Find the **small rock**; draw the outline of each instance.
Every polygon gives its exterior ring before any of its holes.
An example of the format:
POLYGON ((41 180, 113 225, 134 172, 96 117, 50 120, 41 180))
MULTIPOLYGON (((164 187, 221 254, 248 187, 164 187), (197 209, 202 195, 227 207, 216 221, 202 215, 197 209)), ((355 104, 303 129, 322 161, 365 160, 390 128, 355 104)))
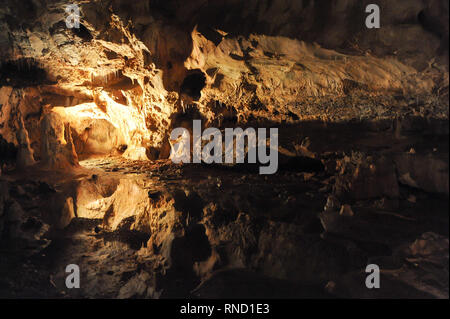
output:
POLYGON ((447 264, 448 262, 448 254, 449 240, 443 236, 432 232, 423 233, 422 236, 414 241, 409 247, 410 253, 413 256, 430 256, 432 255, 447 258, 447 264), (446 253, 447 257, 444 257, 446 253))
POLYGON ((346 204, 344 204, 343 206, 342 204, 339 214, 342 216, 346 216, 350 217, 354 216, 354 213, 350 205, 346 204))
POLYGON ((407 200, 412 203, 416 203, 417 199, 416 200, 416 196, 412 195, 410 195, 407 200))
POLYGON ((333 294, 335 292, 336 288, 336 283, 334 281, 330 281, 326 284, 325 289, 325 291, 331 294, 333 294))
POLYGON ((325 205, 324 210, 327 211, 337 210, 340 204, 338 199, 334 196, 333 195, 329 195, 327 199, 327 201, 325 205))

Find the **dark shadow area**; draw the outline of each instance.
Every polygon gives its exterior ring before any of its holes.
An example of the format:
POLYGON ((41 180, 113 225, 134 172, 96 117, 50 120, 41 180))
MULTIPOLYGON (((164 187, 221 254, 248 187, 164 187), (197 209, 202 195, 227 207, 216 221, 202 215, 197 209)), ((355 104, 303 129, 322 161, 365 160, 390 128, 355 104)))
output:
POLYGON ((186 76, 181 86, 180 93, 185 94, 189 96, 195 101, 200 99, 201 95, 201 90, 205 87, 206 83, 206 78, 204 74, 199 70, 192 70, 191 73, 186 76))
POLYGON ((93 37, 88 29, 82 24, 81 23, 79 28, 73 28, 71 29, 75 35, 76 34, 79 37, 84 41, 90 41, 94 38, 93 37))
MULTIPOLYGON (((9 143, 4 139, 2 135, 0 135, 0 169, 4 170, 3 169, 3 166, 14 165, 15 163, 16 158, 17 154, 17 149, 13 143, 9 143)), ((1 110, 1 104, 0 106, 0 112, 1 110)))
POLYGON ((51 82, 47 80, 47 73, 40 65, 37 61, 31 58, 23 58, 16 60, 10 60, 5 62, 0 65, 0 86, 11 86, 20 88, 42 84, 51 82))

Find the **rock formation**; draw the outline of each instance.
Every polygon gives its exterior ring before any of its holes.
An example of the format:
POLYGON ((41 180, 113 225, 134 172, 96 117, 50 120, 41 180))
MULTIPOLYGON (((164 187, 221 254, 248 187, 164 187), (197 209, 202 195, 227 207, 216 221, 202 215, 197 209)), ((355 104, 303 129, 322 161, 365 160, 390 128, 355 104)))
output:
POLYGON ((367 29, 365 7, 374 1, 239 0, 141 0, 50 0, 3 1, 0 10, 0 252, 9 258, 0 258, 0 297, 114 298, 329 297, 388 297, 448 298, 448 117, 449 113, 448 0, 378 0, 382 16, 380 29, 367 29), (279 168, 276 175, 262 176, 254 164, 173 164, 170 159, 172 128, 183 127, 192 133, 192 120, 202 120, 202 128, 277 127, 279 134, 279 168), (367 290, 363 284, 366 264, 377 263, 383 270, 384 290, 367 290), (82 270, 84 286, 75 290, 66 289, 64 269, 67 264, 78 264, 82 270), (79 6, 79 28, 68 25, 67 4, 79 6))

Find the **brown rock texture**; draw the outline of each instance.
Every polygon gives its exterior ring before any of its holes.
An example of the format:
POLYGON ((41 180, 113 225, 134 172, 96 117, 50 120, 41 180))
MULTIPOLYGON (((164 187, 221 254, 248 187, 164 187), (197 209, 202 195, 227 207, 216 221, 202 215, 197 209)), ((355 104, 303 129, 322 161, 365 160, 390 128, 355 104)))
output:
MULTIPOLYGON (((65 118, 75 127, 78 152, 105 153, 102 144, 112 150, 121 142, 131 147, 126 154, 132 159, 145 158, 143 149, 163 148, 168 129, 180 121, 180 116, 202 115, 209 125, 220 126, 229 121, 235 124, 251 122, 255 120, 279 123, 299 123, 306 120, 334 121, 390 119, 409 113, 448 119, 448 25, 448 4, 444 1, 399 1, 394 4, 382 0, 383 28, 370 30, 364 26, 365 1, 310 2, 306 1, 223 1, 206 5, 204 1, 192 1, 181 6, 177 1, 141 1, 131 4, 118 1, 78 1, 81 12, 80 29, 66 27, 65 1, 26 1, 25 10, 19 11, 14 2, 7 1, 0 12, 2 19, 2 91, 0 95, 3 107, 1 134, 10 142, 17 142, 10 132, 18 127, 8 117, 12 109, 20 107, 28 131, 36 130, 39 109, 45 106, 67 108, 66 113, 83 112, 87 114, 106 113, 91 118, 90 123, 80 124, 79 119, 65 118), (110 132, 112 141, 86 146, 83 138, 110 123, 121 133, 110 132), (126 120, 122 112, 131 114, 126 120), (92 132, 84 132, 92 126, 92 132)), ((31 142, 38 156, 39 136, 31 136, 31 142)))
POLYGON ((448 0, 380 0, 381 29, 368 29, 365 25, 367 0, 312 1, 308 0, 147 0, 135 1, 113 0, 3 0, 0 9, 0 297, 87 298, 448 298, 448 223, 449 7, 448 0), (202 129, 216 127, 223 133, 225 128, 272 127, 279 129, 279 169, 275 175, 259 176, 257 164, 173 164, 169 158, 171 148, 170 131, 180 126, 192 133, 192 120, 202 120, 202 129), (373 262, 382 268, 383 290, 366 290, 364 267, 373 262), (69 264, 79 264, 83 277, 81 289, 66 290, 64 268, 69 264), (77 5, 80 10, 80 28, 68 27, 66 5, 77 5))

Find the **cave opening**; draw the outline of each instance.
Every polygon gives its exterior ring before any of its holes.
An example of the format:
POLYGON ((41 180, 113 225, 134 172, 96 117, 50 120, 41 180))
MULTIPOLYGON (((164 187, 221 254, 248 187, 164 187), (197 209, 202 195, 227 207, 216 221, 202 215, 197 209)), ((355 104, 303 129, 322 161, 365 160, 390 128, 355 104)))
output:
POLYGON ((192 100, 197 101, 200 99, 201 95, 201 91, 206 85, 206 78, 203 72, 199 70, 192 70, 191 73, 186 76, 182 83, 180 91, 181 94, 185 94, 189 96, 192 100))

